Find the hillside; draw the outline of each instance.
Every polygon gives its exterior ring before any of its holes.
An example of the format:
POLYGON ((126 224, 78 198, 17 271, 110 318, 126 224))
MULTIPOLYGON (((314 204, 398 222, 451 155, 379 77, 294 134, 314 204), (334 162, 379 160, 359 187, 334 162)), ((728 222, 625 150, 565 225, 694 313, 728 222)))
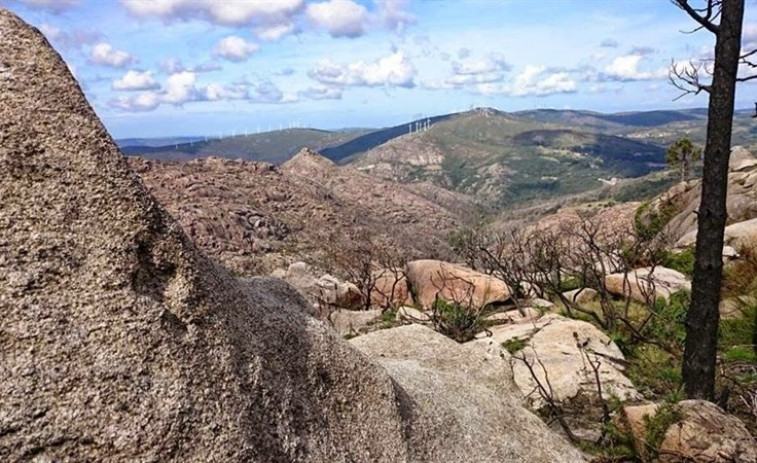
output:
POLYGON ((127 155, 134 155, 154 159, 184 161, 214 156, 232 159, 242 159, 247 161, 268 162, 275 164, 280 164, 290 158, 302 148, 307 147, 318 150, 334 145, 339 145, 363 134, 363 131, 339 131, 335 132, 312 129, 287 129, 257 134, 242 135, 217 139, 203 139, 199 141, 166 144, 161 146, 144 146, 144 141, 141 145, 133 146, 122 145, 122 152, 127 155))
POLYGON ((317 259, 331 237, 340 245, 348 245, 353 236, 368 236, 376 246, 402 250, 409 257, 423 255, 441 255, 448 249, 444 240, 448 232, 472 220, 472 213, 477 210, 470 198, 429 185, 415 185, 411 188, 374 178, 347 166, 339 166, 310 150, 304 150, 281 167, 260 163, 211 158, 182 162, 157 161, 134 157, 127 158, 133 169, 138 172, 150 190, 205 252, 240 274, 267 273, 294 260, 310 260, 322 265, 317 259))
POLYGON ((489 204, 502 207, 537 199, 543 199, 578 193, 600 187, 599 178, 639 177, 664 167, 664 147, 655 144, 580 129, 575 123, 571 126, 539 121, 490 109, 478 109, 451 117, 434 124, 426 131, 400 136, 355 158, 352 162, 357 168, 376 176, 406 183, 427 181, 448 189, 476 196, 489 204))

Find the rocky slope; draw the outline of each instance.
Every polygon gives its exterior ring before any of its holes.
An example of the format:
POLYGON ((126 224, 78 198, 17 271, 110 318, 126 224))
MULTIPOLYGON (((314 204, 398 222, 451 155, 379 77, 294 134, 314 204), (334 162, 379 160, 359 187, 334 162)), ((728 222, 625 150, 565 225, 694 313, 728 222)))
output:
POLYGON ((183 163, 161 162, 129 157, 129 163, 141 176, 151 191, 184 228, 192 239, 206 252, 237 272, 247 274, 264 273, 289 263, 291 257, 318 262, 319 251, 330 236, 338 246, 362 230, 366 236, 376 238, 374 243, 401 250, 409 256, 444 253, 446 233, 467 220, 476 209, 469 198, 428 185, 410 188, 391 182, 378 180, 348 167, 340 167, 313 151, 304 150, 279 168, 268 164, 210 158, 183 163))
POLYGON ((519 397, 500 376, 505 369, 477 370, 477 387, 468 388, 469 377, 453 373, 464 365, 485 364, 489 359, 484 351, 458 351, 442 336, 430 332, 414 340, 417 351, 436 352, 436 344, 447 344, 437 357, 404 355, 381 368, 365 355, 381 355, 378 349, 365 348, 359 353, 306 313, 308 308, 297 293, 278 280, 254 279, 244 285, 204 257, 131 171, 63 63, 40 33, 0 8, 0 221, 0 353, 0 455, 3 461, 136 461, 313 462, 494 461, 504 459, 523 462, 582 461, 582 456, 521 406, 519 397))

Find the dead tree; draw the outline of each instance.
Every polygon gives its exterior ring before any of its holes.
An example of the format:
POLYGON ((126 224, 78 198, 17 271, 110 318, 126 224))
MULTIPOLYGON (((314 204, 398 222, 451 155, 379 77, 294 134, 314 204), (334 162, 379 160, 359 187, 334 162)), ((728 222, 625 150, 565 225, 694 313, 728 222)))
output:
POLYGON ((709 94, 707 134, 705 147, 701 202, 698 213, 698 230, 692 288, 692 302, 686 317, 686 337, 683 366, 684 385, 687 398, 714 399, 714 393, 720 292, 722 275, 722 248, 727 215, 726 201, 736 83, 757 77, 757 75, 738 77, 739 64, 752 68, 756 66, 750 59, 756 51, 741 53, 741 40, 744 11, 744 0, 706 0, 695 5, 693 0, 670 0, 697 23, 696 30, 706 29, 715 36, 715 55, 711 70, 693 66, 672 66, 670 77, 674 85, 686 94, 697 94, 703 91, 709 94), (712 78, 709 83, 703 81, 703 70, 711 71, 712 78))

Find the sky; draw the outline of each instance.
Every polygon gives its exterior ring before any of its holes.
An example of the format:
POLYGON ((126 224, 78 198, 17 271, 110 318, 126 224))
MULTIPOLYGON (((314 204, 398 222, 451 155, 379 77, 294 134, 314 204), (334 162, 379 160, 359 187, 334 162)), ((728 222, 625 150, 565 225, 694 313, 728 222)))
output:
MULTIPOLYGON (((298 126, 325 129, 392 126, 423 117, 489 106, 505 111, 543 108, 591 110, 605 112, 706 107, 706 94, 684 96, 667 80, 671 63, 706 66, 713 54, 714 38, 707 30, 691 33, 696 23, 667 0, 95 0, 0 0, 1 4, 41 30, 64 59, 93 106, 114 138, 190 135, 222 136, 298 126)), ((757 47, 757 1, 747 0, 743 47, 757 47)), ((756 81, 739 84, 736 107, 749 108, 757 98, 756 81)))

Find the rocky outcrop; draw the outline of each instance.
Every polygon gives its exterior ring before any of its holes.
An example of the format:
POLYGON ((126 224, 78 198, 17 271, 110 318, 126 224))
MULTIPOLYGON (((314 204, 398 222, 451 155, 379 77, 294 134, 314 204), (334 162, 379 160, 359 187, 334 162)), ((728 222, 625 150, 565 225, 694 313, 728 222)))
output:
MULTIPOLYGON (((733 257, 733 253, 742 247, 747 246, 752 248, 757 247, 757 219, 753 219, 727 225, 724 231, 724 257, 733 257)), ((676 247, 683 247, 694 246, 696 242, 697 230, 693 230, 682 237, 676 243, 676 247)))
POLYGON ((691 283, 683 274, 678 271, 659 266, 652 268, 641 268, 628 272, 627 277, 622 273, 610 274, 605 277, 605 285, 608 292, 619 297, 629 297, 638 302, 645 303, 659 297, 665 299, 669 298, 671 294, 684 289, 691 290, 691 283))
MULTIPOLYGON (((492 393, 507 383, 477 371, 482 382, 469 393, 458 387, 439 397, 440 386, 470 379, 428 358, 435 344, 454 343, 434 333, 424 354, 402 366, 388 361, 383 369, 339 338, 331 329, 309 316, 301 296, 283 281, 271 279, 238 280, 199 253, 175 221, 162 209, 127 165, 65 66, 40 33, 0 8, 0 209, 0 352, 0 453, 3 461, 359 462, 486 461, 581 461, 581 455, 515 403, 500 403, 495 414, 489 412, 501 395, 492 393), (438 376, 413 375, 422 364, 439 369, 438 376), (477 417, 498 417, 494 425, 475 426, 477 417), (461 445, 475 434, 475 446, 461 445), (514 427, 513 414, 523 419, 514 427), (470 419, 463 426, 457 417, 470 419)), ((449 353, 439 358, 474 360, 444 344, 449 353)))
POLYGON ((366 333, 378 327, 379 322, 382 314, 382 310, 353 311, 349 310, 337 310, 328 315, 328 320, 334 330, 341 336, 354 336, 366 333))
POLYGON ((309 265, 303 262, 296 262, 289 266, 283 278, 289 283, 303 293, 305 297, 321 310, 326 311, 336 309, 359 310, 364 307, 362 294, 354 284, 343 281, 331 275, 326 274, 315 278, 315 270, 309 265))
POLYGON ((416 302, 428 308, 432 305, 437 296, 447 301, 480 307, 495 302, 506 301, 511 295, 510 290, 505 283, 496 278, 467 268, 462 266, 436 260, 418 260, 407 263, 407 276, 416 302))
POLYGON ((412 306, 414 302, 410 290, 410 285, 404 269, 398 268, 376 270, 373 274, 374 286, 371 296, 374 305, 380 307, 395 308, 403 306, 412 306))
POLYGON ((513 383, 506 360, 502 358, 498 349, 488 349, 481 345, 469 344, 462 345, 421 325, 414 324, 388 330, 382 330, 352 339, 350 343, 382 365, 415 403, 416 410, 411 419, 415 431, 411 438, 412 460, 435 462, 449 461, 462 462, 582 462, 585 458, 562 438, 549 431, 545 424, 522 407, 522 399, 513 383))
POLYGON ((570 301, 578 304, 582 304, 594 301, 598 298, 598 292, 591 288, 581 288, 573 290, 564 292, 563 296, 570 301))
POLYGON ((638 393, 624 373, 625 360, 623 354, 611 339, 590 323, 550 314, 535 320, 490 327, 491 336, 483 336, 472 342, 505 349, 516 339, 521 341, 521 347, 507 356, 515 356, 511 361, 515 383, 535 410, 546 403, 538 391, 535 379, 521 358, 531 364, 537 379, 546 387, 547 375, 554 399, 559 402, 570 400, 580 395, 596 396, 596 379, 588 360, 599 362, 598 371, 604 394, 612 394, 624 400, 639 397, 638 393))
POLYGON ((128 158, 129 164, 137 171, 153 194, 205 253, 240 275, 269 274, 275 267, 285 267, 293 262, 292 256, 315 263, 323 261, 322 251, 327 241, 337 250, 346 248, 353 239, 371 242, 378 255, 400 249, 407 258, 415 258, 430 252, 449 253, 445 235, 460 225, 474 207, 471 200, 458 195, 452 200, 437 187, 418 192, 418 186, 407 186, 375 178, 347 166, 338 166, 312 150, 304 150, 279 168, 270 164, 215 158, 200 159, 187 162, 170 162, 128 158), (365 233, 358 236, 358 227, 365 233))
MULTIPOLYGON (((732 148, 729 166, 727 201, 728 223, 732 224, 757 218, 757 187, 757 159, 742 147, 737 146, 732 148)), ((661 196, 660 200, 674 205, 679 212, 669 221, 664 230, 665 235, 679 246, 683 247, 694 243, 696 238, 697 220, 697 213, 700 203, 701 191, 701 180, 696 180, 678 184, 661 196)))
MULTIPOLYGON (((713 403, 699 400, 686 400, 672 406, 678 419, 674 419, 657 445, 658 461, 671 463, 683 461, 699 463, 723 463, 732 462, 757 463, 757 442, 750 434, 744 424, 737 417, 727 414, 713 403)), ((646 441, 646 428, 644 417, 654 417, 659 409, 658 404, 624 407, 624 416, 635 439, 637 447, 643 452, 647 452, 650 443, 646 441)))

